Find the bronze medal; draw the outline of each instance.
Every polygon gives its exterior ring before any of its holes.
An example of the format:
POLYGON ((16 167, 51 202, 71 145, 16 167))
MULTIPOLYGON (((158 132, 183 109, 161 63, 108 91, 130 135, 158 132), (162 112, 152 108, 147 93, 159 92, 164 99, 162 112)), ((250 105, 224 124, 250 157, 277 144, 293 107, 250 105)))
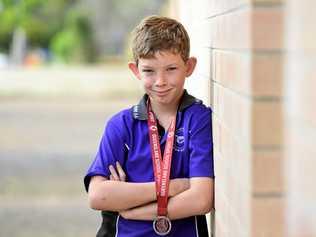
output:
POLYGON ((153 224, 153 228, 156 234, 161 235, 159 236, 164 236, 168 234, 171 230, 171 222, 169 218, 165 216, 159 216, 154 220, 153 224))
POLYGON ((171 164, 175 132, 176 122, 176 116, 173 117, 170 125, 168 129, 167 139, 165 147, 163 159, 162 157, 160 148, 159 135, 157 129, 157 122, 154 114, 151 108, 149 100, 147 104, 148 116, 148 124, 149 138, 151 147, 151 151, 153 164, 156 187, 157 201, 157 216, 153 222, 153 228, 156 234, 160 236, 164 236, 168 234, 171 230, 171 222, 167 215, 168 195, 171 164))

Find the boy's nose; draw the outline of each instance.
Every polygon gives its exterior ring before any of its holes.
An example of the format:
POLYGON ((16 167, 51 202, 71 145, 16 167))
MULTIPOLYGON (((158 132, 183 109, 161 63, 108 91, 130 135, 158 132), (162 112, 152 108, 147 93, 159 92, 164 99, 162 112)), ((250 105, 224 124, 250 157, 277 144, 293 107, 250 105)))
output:
POLYGON ((155 85, 161 87, 161 86, 165 86, 167 83, 167 82, 166 78, 164 74, 158 74, 155 82, 155 85))

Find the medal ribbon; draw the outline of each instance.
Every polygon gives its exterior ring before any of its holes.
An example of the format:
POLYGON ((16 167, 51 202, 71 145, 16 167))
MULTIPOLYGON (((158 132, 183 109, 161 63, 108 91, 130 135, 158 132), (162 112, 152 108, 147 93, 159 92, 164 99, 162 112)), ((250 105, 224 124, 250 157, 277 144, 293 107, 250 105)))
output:
POLYGON ((158 216, 167 216, 168 193, 169 189, 170 170, 171 166, 172 155, 174 139, 176 119, 176 116, 173 117, 170 125, 168 129, 167 139, 165 147, 163 159, 162 160, 159 138, 157 123, 154 113, 152 111, 149 99, 147 104, 148 118, 148 125, 151 150, 154 172, 156 188, 157 201, 158 205, 158 216))

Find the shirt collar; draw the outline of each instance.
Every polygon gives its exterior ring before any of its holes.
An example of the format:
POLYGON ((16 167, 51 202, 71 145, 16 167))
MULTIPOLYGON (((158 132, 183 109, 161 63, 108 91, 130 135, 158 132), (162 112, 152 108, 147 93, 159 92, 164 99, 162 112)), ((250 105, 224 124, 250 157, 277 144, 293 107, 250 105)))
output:
MULTIPOLYGON (((133 118, 136 119, 143 120, 147 120, 147 105, 146 103, 149 95, 145 94, 137 105, 133 106, 133 118)), ((202 101, 189 94, 185 89, 181 98, 179 107, 178 111, 182 112, 184 109, 190 106, 195 103, 202 103, 202 101)))

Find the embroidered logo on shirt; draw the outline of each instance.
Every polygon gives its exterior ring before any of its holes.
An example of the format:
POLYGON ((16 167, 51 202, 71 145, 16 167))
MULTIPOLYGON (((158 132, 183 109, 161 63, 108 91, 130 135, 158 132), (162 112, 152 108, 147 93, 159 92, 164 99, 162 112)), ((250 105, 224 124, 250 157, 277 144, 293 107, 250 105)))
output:
POLYGON ((177 129, 175 133, 175 137, 174 150, 180 152, 184 150, 184 145, 185 141, 184 134, 184 128, 180 128, 178 129, 177 129))

